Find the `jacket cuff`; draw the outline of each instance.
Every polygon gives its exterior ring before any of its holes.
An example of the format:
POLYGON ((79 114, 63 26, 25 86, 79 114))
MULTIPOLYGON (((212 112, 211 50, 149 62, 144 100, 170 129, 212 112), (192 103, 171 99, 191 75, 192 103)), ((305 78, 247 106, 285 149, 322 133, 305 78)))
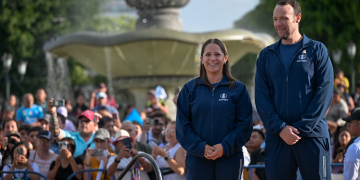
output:
POLYGON ((285 122, 283 122, 280 126, 277 131, 276 131, 273 133, 279 135, 284 128, 286 127, 287 123, 285 122))
POLYGON ((219 144, 221 144, 223 148, 223 155, 225 156, 229 156, 229 148, 230 148, 226 142, 227 141, 223 141, 219 144))

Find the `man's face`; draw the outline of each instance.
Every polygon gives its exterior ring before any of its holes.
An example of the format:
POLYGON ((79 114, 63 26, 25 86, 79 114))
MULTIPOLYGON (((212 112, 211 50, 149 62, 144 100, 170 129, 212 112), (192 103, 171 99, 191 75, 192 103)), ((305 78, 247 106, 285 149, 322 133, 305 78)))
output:
POLYGON ((79 128, 78 128, 80 133, 84 133, 89 134, 87 133, 92 133, 95 127, 95 123, 92 121, 91 121, 85 117, 81 117, 81 119, 79 119, 79 128))
POLYGON ((27 95, 24 102, 25 106, 29 108, 30 106, 31 108, 34 102, 34 99, 32 95, 28 94, 30 95, 27 95))
POLYGON ((108 130, 111 136, 113 136, 115 132, 114 127, 114 123, 112 120, 111 122, 107 122, 104 127, 104 129, 108 130))
POLYGON ((13 121, 8 121, 5 125, 4 132, 4 136, 7 132, 12 131, 18 131, 18 130, 16 122, 12 120, 13 121))
POLYGON ((37 138, 37 136, 39 132, 37 131, 31 131, 28 136, 28 140, 34 147, 34 149, 36 149, 37 143, 36 144, 37 138))
POLYGON ((126 124, 122 124, 121 129, 123 129, 127 131, 129 133, 130 137, 132 137, 134 140, 136 136, 136 132, 134 126, 129 123, 124 123, 126 124))
POLYGON ((49 123, 45 120, 41 120, 39 121, 43 130, 45 130, 49 131, 49 123))
POLYGON ((63 124, 60 117, 58 116, 57 115, 59 127, 60 129, 64 129, 65 125, 66 124, 63 124))
POLYGON ((107 141, 100 139, 94 139, 95 144, 96 148, 96 149, 100 149, 107 150, 108 149, 109 141, 107 141))
POLYGON ((42 137, 38 137, 40 138, 37 138, 36 142, 37 144, 37 148, 36 150, 42 149, 40 150, 48 151, 50 148, 50 144, 51 146, 50 140, 47 139, 42 137))
POLYGON ((158 117, 154 118, 159 120, 159 123, 155 125, 152 125, 152 131, 154 135, 160 135, 163 130, 165 126, 165 122, 164 122, 163 118, 158 117))
POLYGON ((44 102, 46 98, 46 94, 44 90, 45 89, 39 89, 36 94, 36 97, 38 101, 44 102))
POLYGON ((148 94, 147 97, 148 100, 152 102, 152 104, 156 103, 156 99, 154 95, 150 94, 148 94))
POLYGON ((140 136, 138 135, 142 134, 142 129, 140 125, 136 124, 135 126, 136 130, 136 136, 140 136))
POLYGON ((9 105, 14 106, 16 105, 16 97, 13 95, 11 95, 8 102, 9 102, 9 105))
POLYGON ((26 130, 22 130, 19 132, 21 137, 21 141, 26 142, 28 141, 27 137, 28 139, 27 131, 26 130))
POLYGON ((99 88, 98 90, 105 93, 107 92, 107 88, 105 87, 101 87, 103 88, 99 88))
POLYGON ((106 105, 107 101, 107 99, 105 98, 100 98, 98 99, 99 105, 104 106, 106 105))
POLYGON ((349 129, 349 131, 352 136, 359 137, 360 135, 360 121, 356 120, 353 120, 349 122, 347 126, 349 129))
POLYGON ((283 5, 277 5, 274 10, 273 15, 274 26, 278 34, 281 39, 290 39, 290 38, 295 31, 298 30, 298 25, 301 19, 301 14, 295 15, 293 7, 291 5, 287 5, 281 6, 283 5))
POLYGON ((332 101, 336 103, 340 102, 341 96, 338 94, 333 93, 333 100, 332 101))
POLYGON ((260 134, 258 132, 254 131, 251 136, 250 140, 247 142, 245 146, 248 148, 255 149, 261 148, 260 147, 264 140, 260 134))

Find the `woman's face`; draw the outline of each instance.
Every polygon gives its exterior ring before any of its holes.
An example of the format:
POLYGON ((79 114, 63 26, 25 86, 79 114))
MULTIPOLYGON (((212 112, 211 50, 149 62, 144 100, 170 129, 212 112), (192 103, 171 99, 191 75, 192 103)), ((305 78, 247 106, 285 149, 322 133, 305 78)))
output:
POLYGON ((228 58, 227 54, 226 57, 218 45, 214 43, 213 43, 206 45, 204 52, 201 57, 201 60, 205 68, 207 73, 222 73, 223 67, 223 65, 227 62, 228 58))
POLYGON ((23 149, 24 154, 25 158, 27 154, 28 153, 26 148, 25 145, 21 145, 17 147, 13 152, 13 157, 15 158, 17 156, 17 152, 18 150, 16 149, 23 149))
POLYGON ((165 140, 170 143, 174 143, 173 144, 177 143, 176 134, 176 125, 174 124, 168 124, 167 128, 165 130, 165 140))
POLYGON ((83 95, 79 95, 77 99, 77 103, 81 105, 84 104, 85 104, 85 99, 83 95))
POLYGON ((69 146, 70 142, 66 140, 65 140, 61 142, 66 142, 67 144, 67 148, 73 155, 74 151, 70 145, 69 146))
POLYGON ((349 131, 346 130, 342 131, 339 135, 339 141, 340 145, 344 145, 347 146, 351 139, 351 135, 350 135, 349 131))

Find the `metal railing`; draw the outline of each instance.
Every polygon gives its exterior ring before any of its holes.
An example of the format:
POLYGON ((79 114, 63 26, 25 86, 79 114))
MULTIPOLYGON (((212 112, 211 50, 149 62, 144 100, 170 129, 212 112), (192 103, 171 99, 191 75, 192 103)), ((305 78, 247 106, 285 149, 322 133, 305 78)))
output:
POLYGON ((11 173, 15 173, 20 174, 18 173, 24 174, 25 178, 25 180, 29 180, 29 177, 26 175, 31 174, 35 174, 45 179, 46 180, 48 180, 48 178, 44 175, 40 173, 32 171, 0 171, 1 175, 1 180, 4 180, 4 173, 8 174, 11 173))
MULTIPOLYGON (((250 166, 245 166, 244 169, 249 169, 250 174, 249 177, 250 175, 250 180, 253 180, 253 173, 252 169, 261 169, 265 168, 265 165, 248 165, 250 166)), ((331 166, 333 167, 337 167, 342 166, 345 164, 341 163, 332 163, 331 166)))

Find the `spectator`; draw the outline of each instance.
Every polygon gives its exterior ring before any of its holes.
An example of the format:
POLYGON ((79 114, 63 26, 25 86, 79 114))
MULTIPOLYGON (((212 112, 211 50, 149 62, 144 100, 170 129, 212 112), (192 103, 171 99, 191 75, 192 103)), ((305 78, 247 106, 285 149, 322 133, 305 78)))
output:
POLYGON ((348 107, 346 103, 342 98, 341 100, 341 91, 337 88, 335 88, 333 92, 333 98, 327 113, 326 118, 328 123, 328 127, 330 134, 331 135, 332 135, 336 132, 338 127, 343 127, 345 124, 345 122, 341 120, 342 118, 347 117, 348 109, 348 107))
POLYGON ((76 148, 73 155, 75 157, 77 157, 81 155, 82 161, 85 157, 85 150, 89 148, 95 148, 95 144, 93 143, 93 139, 94 133, 93 133, 97 127, 98 119, 92 111, 88 110, 82 112, 78 118, 78 130, 80 131, 75 132, 67 131, 60 129, 59 126, 60 123, 57 123, 57 118, 55 113, 57 108, 52 106, 53 98, 51 98, 48 102, 48 108, 51 115, 50 122, 50 130, 54 135, 55 138, 61 139, 65 137, 70 137, 74 139, 76 144, 76 148))
MULTIPOLYGON (((107 170, 108 176, 113 177, 111 176, 115 175, 115 179, 117 179, 122 171, 117 171, 117 169, 124 168, 127 166, 132 159, 132 157, 137 155, 139 153, 144 153, 135 149, 134 150, 135 145, 135 141, 132 141, 132 149, 129 149, 124 146, 124 142, 123 139, 128 138, 130 137, 129 133, 122 129, 116 133, 115 138, 116 139, 113 143, 113 144, 119 152, 118 154, 110 157, 108 161, 107 167, 108 171, 107 170)), ((131 171, 127 172, 123 179, 129 179, 133 176, 140 177, 141 180, 145 180, 149 179, 147 174, 145 173, 149 172, 153 169, 152 168, 151 164, 146 160, 144 158, 140 158, 138 161, 133 167, 131 171), (143 167, 146 172, 142 171, 140 171, 141 167, 143 167)))
MULTIPOLYGON (((351 140, 351 136, 349 130, 346 128, 342 128, 339 133, 338 140, 331 148, 332 158, 332 163, 343 163, 343 161, 344 155, 351 140)), ((342 172, 343 167, 333 167, 332 169, 332 173, 342 173, 343 171, 342 172)))
MULTIPOLYGON (((1 161, 4 162, 4 159, 9 160, 10 160, 10 151, 8 147, 8 138, 10 138, 6 135, 10 132, 17 132, 18 130, 18 122, 13 119, 8 119, 2 123, 2 134, 3 136, 1 140, 2 140, 2 145, 0 151, 0 152, 3 156, 1 161), (8 158, 3 158, 6 156, 8 158)), ((10 161, 6 161, 6 164, 2 163, 3 165, 11 163, 10 161)), ((12 148, 12 145, 9 146, 12 148)), ((17 141, 20 142, 20 141, 21 140, 17 141)), ((2 168, 1 166, 0 170, 2 168)), ((19 136, 20 138, 20 135, 19 136)))
MULTIPOLYGON (((1 120, 4 121, 8 118, 5 119, 3 118, 4 116, 4 112, 7 110, 13 110, 15 113, 18 107, 17 100, 17 99, 15 95, 10 95, 10 96, 6 102, 4 103, 2 108, 0 112, 1 117, 0 115, 1 119, 2 118, 1 120)), ((13 116, 12 118, 14 118, 13 116)))
POLYGON ((42 131, 42 128, 40 126, 36 126, 31 128, 30 129, 28 132, 28 138, 27 136, 28 141, 32 144, 34 150, 38 149, 37 148, 37 137, 40 131, 42 131))
POLYGON ((5 165, 10 164, 13 162, 11 158, 11 152, 14 147, 15 144, 20 142, 20 134, 16 131, 8 131, 3 139, 2 144, 1 154, 3 155, 1 165, 2 165, 1 170, 4 166, 5 165))
POLYGON ((13 106, 8 106, 4 108, 3 113, 2 111, 1 121, 4 121, 8 119, 15 119, 15 112, 16 108, 13 106))
POLYGON ((96 111, 98 112, 103 109, 106 109, 113 117, 116 116, 116 119, 114 119, 115 125, 116 126, 119 128, 121 128, 121 125, 119 113, 116 108, 115 108, 112 106, 107 104, 107 97, 106 93, 102 92, 98 92, 96 96, 97 101, 97 105, 92 109, 92 111, 96 111))
POLYGON ((61 119, 62 124, 65 120, 65 123, 63 129, 63 130, 72 131, 76 131, 76 129, 72 121, 71 121, 65 118, 69 117, 68 116, 68 110, 64 107, 58 107, 57 110, 57 117, 58 115, 61 119))
POLYGON ((149 117, 149 121, 147 120, 145 120, 143 124, 144 126, 144 130, 142 134, 140 135, 138 140, 139 142, 143 142, 148 144, 151 146, 153 146, 153 141, 157 146, 162 147, 166 142, 164 136, 162 132, 164 128, 167 124, 167 120, 164 113, 160 111, 158 111, 154 113, 149 117), (150 129, 148 123, 148 121, 150 125, 150 129))
POLYGON ((142 134, 143 130, 142 126, 141 125, 138 121, 133 121, 131 122, 135 125, 136 131, 136 135, 135 139, 138 139, 141 134, 142 134))
POLYGON ((356 91, 353 96, 353 99, 356 104, 356 107, 358 107, 358 103, 360 98, 360 80, 356 85, 356 91))
POLYGON ((24 106, 20 107, 17 111, 16 116, 18 122, 19 120, 20 125, 25 124, 33 125, 36 122, 41 118, 43 117, 43 111, 41 107, 37 105, 34 104, 34 99, 32 94, 28 93, 26 94, 25 94, 23 99, 24 103, 24 106))
POLYGON ((336 76, 334 80, 334 85, 335 89, 338 85, 339 84, 344 84, 344 85, 346 88, 346 92, 349 93, 349 88, 350 84, 348 78, 347 79, 344 75, 344 73, 342 69, 338 69, 336 72, 335 76, 336 76))
MULTIPOLYGON (((37 164, 33 163, 28 160, 29 156, 29 149, 25 143, 23 142, 19 142, 14 145, 14 147, 11 152, 11 161, 13 162, 8 164, 3 167, 2 171, 17 171, 17 173, 5 173, 3 174, 4 178, 4 180, 11 180, 13 179, 18 180, 22 180, 26 179, 25 175, 24 173, 20 173, 18 172, 25 171, 33 171, 39 173, 39 169, 37 164), (22 149, 23 154, 17 154, 18 150, 16 149, 22 149)), ((39 176, 35 174, 29 173, 30 174, 26 174, 30 180, 38 180, 39 176)))
POLYGON ((107 116, 104 116, 100 119, 99 124, 99 128, 103 128, 107 130, 110 134, 110 140, 109 147, 110 145, 109 150, 111 152, 115 152, 115 147, 116 146, 112 145, 112 143, 115 139, 114 137, 115 133, 115 129, 113 128, 115 128, 114 121, 111 117, 107 116))
POLYGON ((33 148, 33 147, 31 143, 29 142, 28 137, 28 132, 31 128, 31 126, 29 125, 21 125, 19 128, 19 130, 21 142, 25 142, 31 151, 33 148))
POLYGON ((18 123, 18 122, 13 119, 8 119, 2 123, 3 135, 5 135, 8 133, 6 132, 13 131, 18 131, 19 124, 18 123))
MULTIPOLYGON (((68 178, 69 176, 75 172, 81 171, 83 168, 83 164, 80 158, 75 158, 72 156, 76 148, 76 146, 75 141, 71 138, 67 137, 69 138, 64 138, 60 141, 67 143, 66 147, 62 147, 60 151, 60 155, 58 156, 57 156, 56 160, 51 163, 49 172, 47 176, 49 180, 64 180, 68 178)), ((83 177, 82 173, 77 174, 72 180, 81 180, 83 177)))
POLYGON ((47 95, 44 89, 38 89, 36 93, 36 99, 35 104, 41 107, 43 111, 44 114, 47 114, 48 112, 47 106, 47 102, 46 99, 47 95))
MULTIPOLYGON (((135 140, 136 134, 136 128, 133 122, 127 120, 122 123, 122 129, 126 130, 129 134, 131 138, 135 140)), ((153 150, 151 146, 145 143, 141 142, 135 141, 135 144, 134 148, 139 151, 144 152, 148 154, 152 154, 153 150)))
POLYGON ((50 148, 52 136, 50 131, 43 131, 43 130, 38 133, 36 143, 36 148, 35 150, 31 150, 29 154, 29 161, 35 163, 39 166, 39 170, 43 175, 47 176, 50 168, 51 163, 57 159, 58 155, 52 152, 50 152, 50 148))
POLYGON ((89 109, 93 109, 98 103, 95 99, 97 93, 100 92, 104 92, 106 94, 107 104, 108 105, 109 105, 117 109, 118 107, 118 105, 113 97, 110 97, 107 93, 107 88, 105 84, 106 83, 99 83, 99 84, 96 90, 92 93, 89 106, 89 109))
MULTIPOLYGON (((109 158, 115 154, 108 151, 108 147, 110 143, 110 134, 106 129, 102 128, 101 128, 95 133, 94 138, 94 140, 96 148, 96 149, 88 149, 86 153, 86 157, 84 161, 84 168, 87 169, 105 169, 109 158), (97 149, 99 149, 104 150, 103 152, 103 156, 96 156, 98 157, 93 156, 97 149), (102 160, 102 165, 104 166, 100 167, 100 166, 102 160)), ((112 180, 111 176, 107 176, 105 171, 105 173, 101 173, 101 179, 112 180)), ((96 180, 96 178, 99 172, 93 171, 95 172, 91 172, 91 176, 90 179, 92 180, 96 180)), ((89 179, 88 174, 87 172, 84 172, 83 177, 84 175, 84 179, 89 179)))
MULTIPOLYGON (((2 127, 0 125, 0 141, 1 139, 0 144, 0 149, 2 148, 2 139, 4 138, 3 131, 2 127)), ((1 157, 3 157, 2 156, 1 151, 2 150, 0 150, 0 157, 1 157)), ((0 158, 0 161, 1 163, 1 159, 2 158, 0 158)), ((0 165, 1 165, 2 164, 0 164, 0 165)))
POLYGON ((346 92, 346 88, 343 84, 339 84, 338 87, 338 88, 341 92, 341 98, 344 99, 348 106, 349 114, 350 115, 352 110, 356 107, 355 106, 353 98, 346 92))
POLYGON ((360 108, 356 108, 350 116, 346 118, 343 118, 344 121, 348 122, 347 128, 348 126, 350 133, 350 134, 356 138, 354 142, 349 147, 346 152, 344 160, 344 171, 343 176, 344 174, 344 180, 352 180, 359 179, 360 177, 360 108))
POLYGON ((156 99, 155 92, 155 90, 149 90, 147 94, 147 97, 148 101, 145 108, 142 112, 141 114, 141 118, 144 119, 146 118, 147 114, 149 114, 153 113, 157 111, 161 111, 165 114, 168 114, 168 109, 164 100, 160 99, 156 99))
POLYGON ((265 135, 264 134, 261 130, 257 129, 253 129, 253 131, 250 139, 245 145, 245 146, 249 152, 250 154, 255 150, 260 148, 265 139, 265 135))
POLYGON ((45 114, 45 116, 37 121, 40 123, 40 128, 41 126, 42 130, 49 131, 49 124, 50 118, 50 114, 45 114))
POLYGON ((71 114, 72 114, 76 117, 78 117, 81 113, 82 112, 88 109, 88 108, 85 104, 86 100, 84 94, 80 93, 77 97, 77 102, 73 109, 72 108, 71 114))
POLYGON ((185 174, 185 164, 186 152, 181 146, 178 142, 176 138, 176 122, 170 122, 167 126, 166 130, 165 131, 165 138, 168 143, 162 148, 155 146, 153 148, 153 153, 152 155, 156 161, 160 168, 170 168, 172 169, 163 173, 164 174, 163 179, 166 180, 184 180, 186 179, 185 174))
MULTIPOLYGON (((265 165, 265 147, 263 147, 258 149, 257 149, 252 152, 251 157, 250 165, 265 165)), ((252 170, 253 176, 253 180, 267 180, 266 175, 265 169, 261 168, 253 168, 252 170)))

